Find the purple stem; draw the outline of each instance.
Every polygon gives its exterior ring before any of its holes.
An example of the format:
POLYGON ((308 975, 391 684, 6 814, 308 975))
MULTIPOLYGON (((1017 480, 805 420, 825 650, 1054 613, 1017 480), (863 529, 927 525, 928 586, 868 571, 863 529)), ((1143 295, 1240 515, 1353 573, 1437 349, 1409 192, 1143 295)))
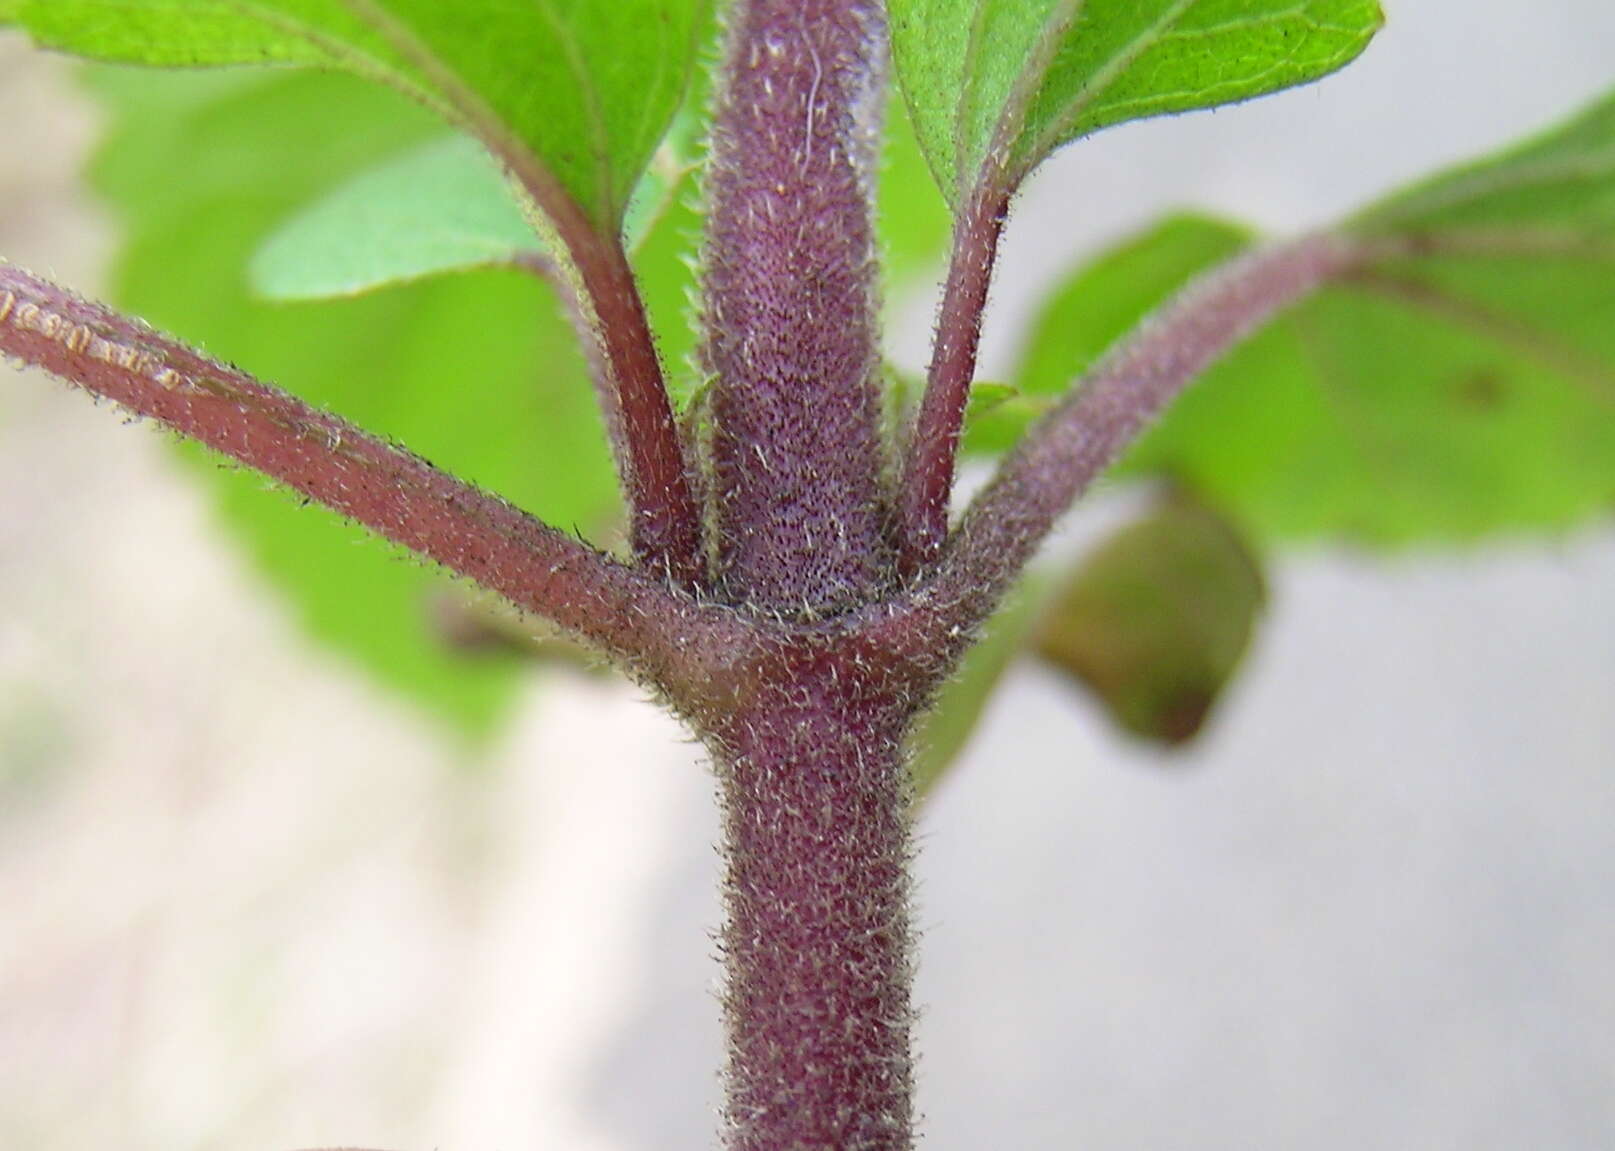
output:
POLYGON ((883 6, 876 0, 737 0, 713 132, 704 284, 705 362, 712 375, 712 476, 719 587, 730 599, 776 620, 772 652, 735 678, 715 677, 717 707, 686 710, 720 766, 725 817, 726 905, 727 1138, 729 1151, 823 1148, 906 1151, 913 1143, 908 888, 910 787, 902 751, 902 736, 925 694, 885 657, 822 617, 877 601, 895 577, 879 395, 879 351, 872 202, 886 44, 883 6))
POLYGON ((900 563, 904 576, 911 576, 937 556, 945 540, 957 451, 976 365, 982 326, 1000 236, 1008 211, 1010 195, 996 179, 982 182, 957 225, 926 390, 914 425, 901 486, 900 563))
POLYGON ((706 365, 714 377, 712 459, 720 586, 730 598, 776 614, 810 617, 871 599, 891 576, 879 393, 879 347, 872 204, 886 40, 883 6, 876 0, 739 0, 732 12, 726 87, 717 103, 709 174, 704 309, 706 365))
POLYGON ((658 580, 620 564, 489 494, 439 471, 424 461, 98 304, 80 298, 13 265, 0 262, 0 351, 172 428, 278 480, 335 511, 562 626, 619 658, 633 674, 670 685, 706 678, 712 654, 737 643, 741 625, 714 609, 704 609, 658 580))
POLYGON ((636 556, 685 587, 698 587, 705 582, 701 521, 681 433, 670 402, 643 301, 621 243, 591 234, 566 239, 592 310, 607 369, 601 395, 607 423, 630 508, 632 545, 636 556))
POLYGON ((720 770, 725 824, 727 918, 722 939, 727 978, 724 1000, 729 1046, 725 1145, 732 1151, 781 1151, 788 1148, 905 1151, 913 1146, 909 912, 910 812, 913 799, 901 745, 920 698, 901 670, 885 669, 855 643, 827 644, 821 638, 782 644, 761 667, 742 706, 706 733, 720 770))

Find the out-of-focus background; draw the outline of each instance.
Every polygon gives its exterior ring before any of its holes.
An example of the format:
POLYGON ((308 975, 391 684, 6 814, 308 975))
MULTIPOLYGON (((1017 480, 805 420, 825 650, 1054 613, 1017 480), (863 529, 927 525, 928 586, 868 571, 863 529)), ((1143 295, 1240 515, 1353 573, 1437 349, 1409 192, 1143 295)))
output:
MULTIPOLYGON (((41 379, 6 373, 0 390, 0 1147, 185 1151, 316 1146, 643 1151, 712 1146, 720 1051, 711 932, 718 922, 711 785, 696 750, 627 687, 556 674, 536 675, 517 724, 475 765, 426 721, 299 636, 283 606, 211 527, 207 508, 148 430, 41 379)), ((1029 664, 1012 671, 967 758, 926 809, 921 829, 921 1100, 930 1148, 1609 1148, 1615 1137, 1615 527, 1385 562, 1322 550, 1282 559, 1253 658, 1197 748, 1171 758, 1118 737, 1086 699, 1029 664)), ((1615 10, 1604 0, 1392 0, 1390 25, 1362 61, 1326 83, 1235 109, 1125 127, 1068 150, 1035 182, 1010 230, 983 374, 1010 356, 1017 316, 1086 251, 1174 206, 1208 206, 1285 231, 1323 221, 1393 185, 1549 122, 1615 82, 1615 10)), ((63 65, 0 36, 0 254, 94 293, 116 237, 75 180, 97 125, 63 65)), ((920 363, 931 304, 902 309, 893 354, 920 363)), ((1070 537, 1088 537, 1117 513, 1103 501, 1074 519, 1070 537)))

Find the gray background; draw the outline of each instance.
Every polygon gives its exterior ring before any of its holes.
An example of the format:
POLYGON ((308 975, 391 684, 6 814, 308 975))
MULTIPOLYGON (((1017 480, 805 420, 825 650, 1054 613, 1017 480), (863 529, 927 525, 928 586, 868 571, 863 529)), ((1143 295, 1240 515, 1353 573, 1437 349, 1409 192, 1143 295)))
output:
MULTIPOLYGON (((710 1146, 718 1048, 710 932, 717 922, 710 782, 679 734, 620 686, 537 682, 519 724, 474 773, 439 735, 329 656, 306 648, 282 606, 211 532, 205 504, 172 473, 153 436, 36 379, 0 387, 0 991, 0 1145, 42 1148, 530 1147, 627 1150, 710 1146)), ((1285 559, 1249 670, 1196 752, 1168 760, 1116 737, 1086 701, 1032 666, 1015 669, 964 763, 925 812, 921 872, 921 1100, 930 1148, 1606 1148, 1615 1140, 1615 539, 1605 527, 1563 540, 1505 542, 1476 553, 1379 561, 1321 551, 1285 559)), ((1327 83, 1237 109, 1123 128, 1067 151, 1030 188, 1010 229, 983 370, 1001 373, 1037 293, 1107 238, 1177 205, 1218 208, 1282 231, 1321 222, 1383 189, 1547 123, 1615 80, 1615 10, 1604 0, 1391 0, 1391 24, 1361 62, 1327 83)), ((112 230, 72 186, 94 123, 51 64, 0 38, 0 252, 93 291, 112 230)), ((900 308, 893 354, 920 363, 931 304, 900 308)), ((1112 498, 1075 517, 1069 539, 1091 535, 1124 509, 1112 498)))

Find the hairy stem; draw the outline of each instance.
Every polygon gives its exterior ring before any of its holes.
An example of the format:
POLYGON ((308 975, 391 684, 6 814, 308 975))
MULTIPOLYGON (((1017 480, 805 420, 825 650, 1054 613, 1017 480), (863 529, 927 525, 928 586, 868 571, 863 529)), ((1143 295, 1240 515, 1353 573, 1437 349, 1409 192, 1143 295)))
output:
POLYGON ((692 676, 700 656, 735 642, 738 623, 609 558, 496 498, 433 468, 423 460, 133 321, 0 261, 0 352, 109 399, 278 480, 307 497, 543 616, 616 656, 636 675, 675 684, 692 676))
MULTIPOLYGON (((945 544, 956 459, 976 366, 982 328, 1000 238, 1014 193, 1029 171, 1016 157, 1016 143, 1038 89, 1083 1, 1059 0, 1046 14, 1042 32, 1001 109, 991 145, 978 172, 959 172, 970 191, 956 217, 953 245, 926 388, 904 462, 900 494, 899 563, 903 576, 910 580, 935 559, 945 544)), ((988 34, 989 6, 977 6, 969 33, 973 52, 980 37, 988 34)), ((976 93, 969 82, 961 98, 966 115, 976 93)))
POLYGON ((984 182, 957 223, 927 385, 909 444, 900 491, 900 564, 907 577, 936 557, 944 542, 957 452, 977 360, 982 325, 999 240, 1008 209, 1010 194, 995 181, 984 182))
POLYGON ((867 675, 842 652, 804 645, 765 670, 742 708, 707 737, 720 767, 726 838, 725 1010, 729 1045, 726 1113, 729 1151, 906 1151, 913 1146, 908 864, 911 788, 900 746, 914 703, 891 683, 867 675))
POLYGON ((716 108, 709 176, 704 288, 705 362, 712 375, 712 467, 720 583, 730 597, 775 613, 809 617, 872 598, 891 573, 880 422, 878 330, 872 202, 886 46, 884 15, 879 0, 740 0, 733 6, 725 85, 716 108))
POLYGON ((1030 430, 969 509, 923 593, 925 602, 942 602, 964 628, 982 622, 1027 563, 1060 514, 1135 440, 1151 420, 1180 392, 1231 347, 1283 309, 1356 266, 1364 256, 1354 241, 1334 235, 1315 235, 1257 253, 1195 283, 1108 355, 1062 402, 1030 430))

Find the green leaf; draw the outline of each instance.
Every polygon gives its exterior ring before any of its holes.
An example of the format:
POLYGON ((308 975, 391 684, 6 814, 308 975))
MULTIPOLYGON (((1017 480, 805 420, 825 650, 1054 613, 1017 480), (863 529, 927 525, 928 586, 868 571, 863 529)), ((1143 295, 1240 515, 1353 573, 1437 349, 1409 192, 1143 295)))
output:
POLYGON ((939 186, 957 212, 989 165, 1001 171, 1001 187, 1012 188, 1057 147, 1100 128, 1125 121, 1236 102, 1320 78, 1352 61, 1365 47, 1383 20, 1375 0, 1024 0, 890 0, 896 67, 922 146, 939 186))
POLYGON ((696 272, 703 219, 697 208, 694 174, 688 174, 671 189, 665 209, 649 228, 632 256, 654 335, 667 372, 669 388, 679 409, 684 410, 701 387, 704 377, 697 362, 696 328, 692 301, 696 298, 696 272))
POLYGON ((927 173, 926 161, 914 132, 912 121, 897 92, 893 91, 888 104, 877 203, 877 227, 883 255, 882 267, 887 287, 901 290, 940 265, 951 233, 951 217, 947 206, 927 173))
POLYGON ((1174 744, 1193 738, 1238 665, 1266 598, 1256 557, 1229 523, 1185 493, 1172 492, 1078 563, 1060 585, 1043 577, 1025 581, 991 620, 911 739, 911 768, 917 793, 925 798, 964 754, 996 689, 1017 657, 1029 650, 1090 688, 1120 725, 1141 737, 1174 744))
POLYGON ((1536 256, 1570 254, 1584 260, 1615 261, 1615 97, 1614 93, 1592 104, 1571 120, 1494 157, 1468 164, 1420 183, 1359 215, 1350 226, 1357 234, 1417 237, 1424 249, 1460 249, 1468 253, 1536 256))
POLYGON ((477 136, 513 166, 533 161, 568 194, 597 229, 613 232, 620 226, 630 195, 685 94, 700 35, 708 25, 708 0, 615 0, 608 4, 539 0, 521 5, 502 0, 187 0, 23 0, 16 18, 40 43, 101 59, 152 64, 304 64, 340 69, 398 87, 477 136))
POLYGON ((1238 224, 1208 216, 1182 214, 1168 218, 1134 238, 1125 240, 1072 278, 1047 300, 1014 382, 1029 395, 1057 396, 1066 391, 1074 379, 1094 365, 1111 345, 1134 329, 1139 322, 1194 276, 1220 265, 1246 249, 1255 237, 1250 230, 1238 224))
POLYGON ((1240 663, 1265 602, 1265 588, 1256 557, 1230 524, 1211 510, 1181 494, 1171 494, 1107 540, 1084 559, 1044 613, 1034 640, 1036 651, 1047 662, 1088 686, 1122 728, 1141 738, 1176 746, 1196 736, 1240 663))
POLYGON ((271 64, 333 65, 336 61, 326 47, 290 29, 274 26, 234 0, 23 0, 14 0, 0 16, 21 25, 40 45, 104 61, 167 66, 211 66, 248 63, 271 64))
MULTIPOLYGON (((594 531, 617 515, 614 481, 585 368, 549 290, 531 276, 500 270, 437 279, 358 299, 269 306, 248 293, 244 270, 249 257, 284 220, 366 170, 436 139, 441 131, 428 115, 384 89, 319 72, 163 73, 100 70, 94 80, 112 115, 92 180, 122 218, 127 240, 114 274, 120 304, 234 362, 395 440, 561 525, 594 531)), ((447 579, 315 507, 302 507, 254 474, 219 467, 216 458, 188 451, 225 521, 313 635, 466 731, 486 732, 511 697, 521 671, 516 659, 464 659, 445 648, 428 617, 429 606, 447 579)))
POLYGON ((1615 97, 1606 97, 1567 123, 1502 154, 1425 181, 1358 216, 1349 227, 1386 247, 1387 257, 1351 283, 1324 293, 1218 368, 1140 449, 1134 466, 1169 469, 1235 506, 1269 532, 1299 535, 1335 534, 1378 545, 1471 540, 1499 531, 1564 530, 1615 509, 1615 97), (1257 429, 1242 450, 1215 442, 1243 424, 1257 429))
POLYGON ((267 299, 300 300, 351 295, 444 272, 508 264, 543 253, 543 246, 511 193, 505 176, 476 140, 455 134, 389 160, 342 185, 276 230, 254 256, 249 271, 254 290, 267 299))
MULTIPOLYGON (((1357 217, 1349 227, 1381 250, 1372 268, 1308 300, 1237 348, 1180 398, 1117 471, 1122 475, 1163 475, 1196 490, 1264 537, 1345 539, 1374 546, 1467 542, 1500 532, 1564 530, 1615 509, 1615 97, 1535 141, 1415 186, 1357 217)), ((1030 395, 1050 393, 1063 373, 1074 382, 1103 346, 1242 241, 1228 225, 1175 220, 1111 252, 1053 296, 1037 322, 1017 384, 1030 395)), ((977 449, 999 447, 1023 427, 1028 415, 1006 404, 971 439, 977 449)))
MULTIPOLYGON (((1465 267, 1445 296, 1411 300, 1360 288, 1328 290, 1258 337, 1210 373, 1136 450, 1129 468, 1171 474, 1241 514, 1248 524, 1269 535, 1308 538, 1333 536, 1372 546, 1466 542, 1503 531, 1565 530, 1615 507, 1615 295, 1607 268, 1465 267), (1470 313, 1471 304, 1490 292, 1497 310, 1470 313)), ((1429 268, 1430 284, 1451 269, 1429 268)))

